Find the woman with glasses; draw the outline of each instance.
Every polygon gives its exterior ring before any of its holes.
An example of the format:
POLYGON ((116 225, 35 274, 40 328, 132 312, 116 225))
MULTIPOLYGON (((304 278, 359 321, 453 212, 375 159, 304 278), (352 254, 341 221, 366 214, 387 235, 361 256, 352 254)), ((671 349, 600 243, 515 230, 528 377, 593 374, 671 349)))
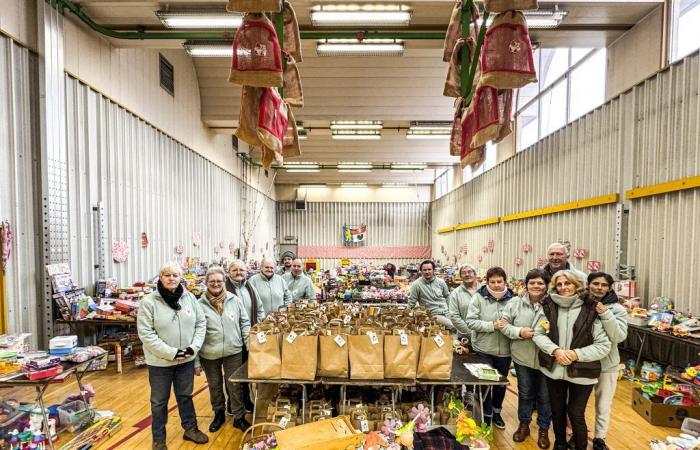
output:
POLYGON ((201 297, 199 302, 206 318, 206 333, 203 344, 198 356, 197 376, 201 374, 201 369, 204 370, 209 388, 210 399, 214 414, 214 418, 209 428, 210 432, 217 432, 226 421, 225 383, 230 396, 233 418, 233 426, 243 431, 251 425, 246 421, 242 395, 241 384, 228 381, 233 374, 243 363, 243 349, 247 344, 250 327, 250 320, 241 299, 225 289, 226 274, 221 267, 212 267, 206 272, 205 281, 207 289, 201 297))
POLYGON ((168 416, 168 404, 172 387, 176 398, 181 424, 185 431, 183 439, 200 444, 208 443, 208 437, 198 429, 195 410, 192 399, 195 368, 195 356, 202 346, 206 331, 206 319, 194 295, 184 289, 181 283, 182 269, 177 263, 167 263, 161 267, 157 288, 145 297, 141 302, 137 318, 137 331, 142 344, 148 372, 152 418, 152 426, 153 450, 167 450, 166 441, 166 428, 168 416))

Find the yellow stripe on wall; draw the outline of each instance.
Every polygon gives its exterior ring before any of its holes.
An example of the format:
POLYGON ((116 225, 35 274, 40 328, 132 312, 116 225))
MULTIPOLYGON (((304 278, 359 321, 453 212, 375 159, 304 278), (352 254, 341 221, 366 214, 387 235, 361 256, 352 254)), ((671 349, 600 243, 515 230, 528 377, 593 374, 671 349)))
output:
POLYGON ((452 226, 451 227, 447 227, 438 229, 437 232, 438 234, 442 234, 454 231, 456 227, 452 226))
POLYGON ((497 223, 501 221, 499 217, 495 217, 479 221, 472 222, 458 225, 454 227, 455 231, 460 230, 479 227, 497 223))
POLYGON ((625 195, 627 199, 632 199, 658 195, 667 193, 696 188, 700 187, 700 176, 694 176, 663 183, 637 188, 626 191, 625 195))
POLYGON ((504 222, 519 220, 558 213, 573 210, 581 209, 614 203, 618 202, 618 194, 611 194, 592 198, 553 206, 532 210, 522 212, 504 216, 500 219, 504 222))

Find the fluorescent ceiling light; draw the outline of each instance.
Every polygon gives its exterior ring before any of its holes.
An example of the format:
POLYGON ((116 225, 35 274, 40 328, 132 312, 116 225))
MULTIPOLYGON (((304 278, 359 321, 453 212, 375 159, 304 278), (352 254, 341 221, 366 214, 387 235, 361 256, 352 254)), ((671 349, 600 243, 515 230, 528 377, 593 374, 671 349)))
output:
POLYGON ((395 39, 366 39, 362 41, 355 39, 326 39, 317 42, 317 55, 322 57, 325 56, 402 56, 404 51, 404 46, 403 41, 395 39))
POLYGON ((337 140, 377 140, 381 139, 381 130, 332 130, 332 139, 337 140))
POLYGON ((411 18, 411 8, 405 5, 373 5, 369 4, 361 5, 354 4, 350 5, 336 4, 314 6, 310 14, 311 23, 316 26, 409 26, 411 18))
POLYGON ((282 165, 286 172, 294 173, 315 172, 319 172, 320 168, 319 164, 314 162, 297 162, 299 163, 291 162, 287 162, 282 165))
POLYGON ((341 183, 341 187, 344 188, 365 188, 368 186, 367 183, 341 183))
POLYGON ((406 183, 383 183, 382 186, 384 188, 406 188, 410 186, 406 183))
MULTIPOLYGON (((528 27, 535 29, 542 28, 540 29, 557 28, 569 12, 557 9, 553 10, 549 10, 539 9, 540 10, 523 11, 528 27)), ((491 24, 495 15, 492 13, 487 21, 487 27, 491 24)), ((479 20, 480 25, 484 20, 479 20)))
POLYGON ((358 120, 343 120, 341 121, 331 121, 330 128, 332 130, 380 130, 384 127, 381 121, 358 120))
POLYGON ((164 26, 168 28, 193 29, 201 29, 205 28, 220 29, 235 29, 241 26, 243 15, 235 13, 230 13, 224 10, 216 9, 203 10, 176 10, 172 11, 162 10, 155 13, 164 26))
POLYGON ((300 184, 299 187, 300 188, 308 189, 313 188, 325 188, 328 186, 324 183, 312 183, 310 184, 300 184))
POLYGON ((183 45, 187 52, 192 57, 224 57, 231 58, 233 54, 232 44, 230 43, 219 41, 186 41, 183 45))
POLYGON ((343 173, 366 173, 371 172, 373 167, 371 163, 361 162, 343 162, 336 165, 338 172, 343 173))
POLYGON ((409 130, 416 131, 446 131, 451 134, 452 126, 452 122, 442 121, 433 121, 425 122, 420 121, 416 122, 411 122, 409 130))
POLYGON ((288 173, 316 173, 320 172, 320 169, 313 169, 309 168, 307 169, 299 168, 295 168, 293 169, 286 169, 284 170, 288 173))
POLYGON ((421 171, 427 168, 427 164, 423 163, 391 163, 391 171, 415 171, 413 172, 421 171))
POLYGON ((424 131, 420 130, 416 131, 412 130, 408 130, 406 137, 407 139, 418 140, 439 140, 450 139, 451 135, 451 132, 435 131, 424 131))

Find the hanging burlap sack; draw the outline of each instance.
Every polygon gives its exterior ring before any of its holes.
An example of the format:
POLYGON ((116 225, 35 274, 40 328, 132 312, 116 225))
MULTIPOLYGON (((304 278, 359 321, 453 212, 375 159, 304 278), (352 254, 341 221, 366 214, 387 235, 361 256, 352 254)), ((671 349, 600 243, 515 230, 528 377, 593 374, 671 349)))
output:
POLYGON ((266 16, 258 14, 249 14, 244 17, 242 25, 236 32, 233 43, 233 49, 232 66, 229 78, 230 82, 241 85, 261 87, 279 87, 283 86, 282 59, 280 45, 274 27, 266 16))
POLYGON ((538 4, 537 0, 484 0, 484 7, 486 11, 498 13, 515 10, 521 11, 538 9, 538 4))
POLYGON ((348 335, 343 332, 343 323, 338 318, 330 321, 326 328, 326 333, 319 335, 319 344, 318 367, 317 374, 320 376, 345 378, 349 376, 348 335))
POLYGON ((241 105, 239 116, 239 126, 235 133, 238 138, 252 146, 259 147, 263 145, 257 134, 257 127, 259 115, 260 102, 263 92, 263 88, 252 87, 248 86, 242 86, 241 105))
POLYGON ((358 331, 357 335, 348 335, 349 345, 350 379, 384 379, 383 340, 384 336, 376 329, 361 327, 358 331))
POLYGON ((317 367, 318 341, 318 336, 301 327, 295 327, 291 332, 282 336, 282 344, 281 379, 298 380, 305 380, 310 381, 315 379, 317 367))
POLYGON ((284 137, 287 127, 288 122, 287 107, 279 95, 276 89, 270 88, 265 88, 261 97, 257 128, 257 133, 258 137, 264 146, 276 153, 282 154, 284 137))
MULTIPOLYGON (((451 16, 444 43, 443 58, 443 62, 449 63, 456 43, 459 38, 462 37, 462 0, 455 1, 455 4, 451 16)), ((475 4, 472 4, 471 21, 474 25, 474 29, 476 29, 476 21, 479 17, 479 11, 475 4)), ((470 30, 470 35, 472 34, 472 30, 470 30)))
POLYGON ((420 357, 418 363, 417 378, 439 380, 450 380, 452 368, 453 348, 452 339, 449 332, 434 329, 427 332, 426 335, 421 337, 420 357))
POLYGON ((509 89, 504 90, 500 90, 487 86, 479 86, 475 94, 474 99, 475 126, 471 144, 472 148, 484 146, 488 141, 499 142, 512 132, 511 122, 512 106, 512 95, 513 91, 509 89))
POLYGON ((303 92, 300 74, 295 60, 293 56, 285 51, 282 56, 286 59, 286 65, 284 69, 284 86, 283 93, 285 101, 291 106, 302 108, 304 104, 303 92))
POLYGON ((248 370, 248 377, 252 379, 281 379, 281 373, 280 335, 277 329, 272 325, 264 322, 256 325, 250 329, 248 370))
POLYGON ((226 9, 230 12, 260 13, 265 12, 279 12, 281 9, 281 4, 280 0, 229 0, 226 9))
POLYGON ((412 379, 416 377, 419 352, 420 352, 421 337, 413 333, 407 329, 403 329, 404 333, 399 333, 397 329, 394 329, 394 334, 384 336, 384 378, 405 378, 412 379))
MULTIPOLYGON (((457 42, 454 49, 448 69, 446 81, 444 87, 443 95, 457 98, 462 96, 461 87, 461 74, 463 50, 463 45, 467 45, 468 58, 466 62, 467 66, 471 67, 472 60, 475 50, 475 43, 473 38, 469 38, 465 41, 462 37, 457 42)), ((477 65, 477 70, 472 84, 475 86, 480 77, 480 70, 478 62, 477 65)))
POLYGON ((462 146, 462 118, 465 107, 465 100, 463 96, 455 100, 455 110, 453 119, 450 143, 450 155, 454 156, 458 156, 461 154, 462 146))
POLYGON ((461 122, 461 145, 460 158, 462 166, 469 165, 473 168, 477 167, 483 162, 485 154, 484 151, 484 147, 473 147, 472 144, 474 135, 476 131, 476 118, 474 108, 475 103, 473 99, 471 103, 467 108, 464 109, 461 122))
POLYGON ((282 156, 285 158, 291 158, 300 156, 301 154, 299 139, 296 121, 294 117, 292 108, 287 108, 288 116, 288 122, 286 132, 284 138, 284 143, 282 151, 282 156))
POLYGON ((486 33, 481 56, 481 65, 482 75, 479 83, 499 89, 514 89, 523 87, 537 80, 533 56, 533 51, 524 14, 518 11, 508 11, 497 16, 486 33))
POLYGON ((284 50, 290 54, 297 63, 303 62, 299 28, 296 14, 293 8, 289 2, 285 1, 284 3, 283 20, 283 42, 284 50))

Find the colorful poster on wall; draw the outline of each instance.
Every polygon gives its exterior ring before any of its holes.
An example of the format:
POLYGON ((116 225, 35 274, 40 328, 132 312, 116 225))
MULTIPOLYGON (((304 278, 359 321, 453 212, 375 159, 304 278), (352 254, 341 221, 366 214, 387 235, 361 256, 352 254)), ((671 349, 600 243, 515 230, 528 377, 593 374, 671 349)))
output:
POLYGON ((344 245, 351 245, 365 242, 367 234, 367 226, 368 225, 364 224, 360 226, 351 226, 343 225, 343 237, 344 245))

